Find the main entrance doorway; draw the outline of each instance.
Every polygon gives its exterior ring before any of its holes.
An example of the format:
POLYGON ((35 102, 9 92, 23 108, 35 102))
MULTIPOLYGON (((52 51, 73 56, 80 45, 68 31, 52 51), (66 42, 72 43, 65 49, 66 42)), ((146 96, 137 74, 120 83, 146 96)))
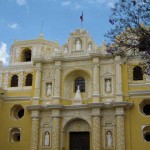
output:
POLYGON ((90 133, 88 132, 70 132, 70 150, 90 150, 90 133))

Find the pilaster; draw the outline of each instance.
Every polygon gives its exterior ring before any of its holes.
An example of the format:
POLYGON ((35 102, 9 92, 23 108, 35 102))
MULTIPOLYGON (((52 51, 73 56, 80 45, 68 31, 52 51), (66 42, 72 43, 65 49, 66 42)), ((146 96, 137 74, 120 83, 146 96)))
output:
POLYGON ((115 58, 115 62, 116 68, 115 66, 116 72, 116 81, 115 79, 116 83, 116 101, 122 101, 123 100, 122 93, 122 76, 121 65, 121 61, 120 56, 116 56, 115 58))
POLYGON ((98 103, 96 102, 100 102, 99 101, 100 92, 99 94, 100 91, 99 85, 100 79, 99 80, 100 73, 99 62, 99 58, 93 58, 93 96, 92 94, 93 98, 93 102, 98 103))
POLYGON ((31 138, 31 150, 38 150, 39 136, 39 121, 40 123, 39 116, 39 111, 37 110, 33 110, 31 114, 32 119, 32 123, 31 138))
POLYGON ((52 135, 52 150, 59 150, 60 148, 60 110, 55 109, 53 110, 52 111, 52 122, 53 126, 52 133, 53 137, 52 135))
POLYGON ((61 61, 56 61, 55 64, 55 78, 54 89, 53 104, 59 104, 60 96, 60 90, 61 86, 60 88, 61 84, 61 61))
POLYGON ((124 108, 120 107, 117 107, 116 110, 116 150, 125 150, 125 133, 124 118, 124 108))
POLYGON ((37 63, 36 64, 36 72, 35 85, 34 98, 33 104, 39 104, 39 100, 41 95, 40 93, 41 89, 41 78, 42 68, 42 64, 43 63, 39 62, 37 63))
POLYGON ((100 145, 101 147, 100 142, 100 109, 98 108, 93 108, 92 111, 92 150, 100 150, 100 145))

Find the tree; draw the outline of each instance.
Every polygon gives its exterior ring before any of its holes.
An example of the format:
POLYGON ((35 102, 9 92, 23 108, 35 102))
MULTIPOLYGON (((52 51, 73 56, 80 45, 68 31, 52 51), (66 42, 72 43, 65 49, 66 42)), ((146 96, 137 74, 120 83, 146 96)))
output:
POLYGON ((105 35, 108 39, 107 44, 107 49, 108 53, 110 53, 114 55, 120 55, 126 57, 134 57, 138 55, 142 58, 144 66, 144 71, 145 73, 150 75, 150 0, 118 0, 112 9, 112 13, 110 18, 109 21, 112 25, 112 29, 105 35))

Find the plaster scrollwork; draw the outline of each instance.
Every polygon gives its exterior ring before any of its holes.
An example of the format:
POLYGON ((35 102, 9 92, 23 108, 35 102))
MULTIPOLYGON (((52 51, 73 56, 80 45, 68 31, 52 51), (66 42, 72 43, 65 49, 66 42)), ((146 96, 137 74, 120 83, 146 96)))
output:
POLYGON ((18 48, 16 49, 15 62, 18 62, 19 61, 20 53, 20 48, 18 48))
POLYGON ((67 129, 66 127, 67 132, 72 131, 90 131, 90 127, 88 123, 84 120, 80 119, 77 119, 73 120, 69 123, 67 129))
POLYGON ((113 75, 114 73, 114 66, 110 65, 102 65, 101 67, 101 71, 103 76, 106 75, 113 75))
POLYGON ((102 123, 104 127, 107 123, 109 123, 114 124, 115 126, 116 121, 115 114, 115 110, 108 110, 106 111, 102 111, 103 118, 102 119, 102 123))
POLYGON ((5 73, 4 76, 4 81, 3 85, 5 90, 7 89, 9 81, 9 73, 5 73))
POLYGON ((3 75, 4 74, 0 73, 0 87, 2 87, 3 83, 3 75))
POLYGON ((24 72, 22 72, 24 71, 20 72, 19 77, 19 84, 18 82, 19 87, 22 87, 23 85, 24 76, 24 72))

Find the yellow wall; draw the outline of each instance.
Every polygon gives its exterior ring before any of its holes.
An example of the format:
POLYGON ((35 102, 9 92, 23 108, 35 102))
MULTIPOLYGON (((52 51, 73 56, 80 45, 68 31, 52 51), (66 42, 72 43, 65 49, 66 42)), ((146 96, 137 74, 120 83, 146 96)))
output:
POLYGON ((29 150, 30 148, 30 143, 31 123, 31 119, 29 111, 26 108, 27 105, 30 105, 30 102, 28 101, 21 102, 19 101, 15 101, 11 102, 4 102, 2 109, 0 122, 1 122, 0 131, 0 149, 5 150, 10 150, 8 149, 15 150, 29 150), (20 119, 17 120, 10 117, 10 110, 14 105, 15 104, 19 104, 25 109, 24 116, 20 119), (9 142, 9 129, 16 127, 21 128, 21 137, 20 142, 9 142))

